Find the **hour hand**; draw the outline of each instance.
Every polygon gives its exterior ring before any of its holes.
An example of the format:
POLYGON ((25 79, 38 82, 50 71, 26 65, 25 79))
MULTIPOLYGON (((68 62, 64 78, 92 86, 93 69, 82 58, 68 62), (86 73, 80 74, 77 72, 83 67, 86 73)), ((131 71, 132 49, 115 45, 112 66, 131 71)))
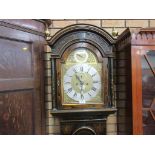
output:
POLYGON ((75 74, 76 78, 80 81, 80 84, 82 82, 77 74, 76 76, 75 74))
POLYGON ((76 77, 79 81, 81 86, 85 85, 84 84, 84 82, 80 80, 79 76, 76 75, 76 77))

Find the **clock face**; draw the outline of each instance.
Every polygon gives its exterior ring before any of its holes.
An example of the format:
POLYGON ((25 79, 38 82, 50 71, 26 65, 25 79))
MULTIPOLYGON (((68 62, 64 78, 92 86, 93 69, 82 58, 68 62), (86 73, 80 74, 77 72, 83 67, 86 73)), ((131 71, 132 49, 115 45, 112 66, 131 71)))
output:
POLYGON ((63 78, 64 84, 64 90, 67 95, 72 99, 82 104, 82 103, 86 103, 86 102, 91 100, 92 99, 97 95, 100 90, 101 92, 101 78, 98 72, 93 66, 86 64, 76 64, 78 65, 73 65, 73 66, 69 68, 64 76, 64 80, 63 78))
POLYGON ((103 103, 103 95, 102 89, 103 85, 102 78, 102 65, 98 62, 96 57, 93 52, 89 50, 86 48, 77 48, 71 52, 66 61, 62 66, 62 82, 61 80, 62 88, 62 92, 63 104, 88 104, 103 103))

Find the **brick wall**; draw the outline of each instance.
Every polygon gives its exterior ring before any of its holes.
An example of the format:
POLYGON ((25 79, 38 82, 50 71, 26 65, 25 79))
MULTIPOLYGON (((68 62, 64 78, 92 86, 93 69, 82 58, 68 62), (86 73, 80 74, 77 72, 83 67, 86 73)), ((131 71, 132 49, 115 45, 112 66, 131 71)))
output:
POLYGON ((80 24, 82 23, 87 24, 91 24, 99 27, 102 28, 111 34, 114 27, 115 27, 115 28, 119 33, 119 34, 123 32, 127 27, 133 28, 148 27, 155 27, 155 20, 106 20, 108 19, 104 20, 80 20, 76 19, 78 20, 52 20, 52 23, 49 28, 50 28, 51 35, 54 35, 56 32, 65 27, 73 24, 80 24))
MULTIPOLYGON (((120 34, 128 27, 132 28, 149 27, 155 27, 155 20, 106 20, 99 20, 101 19, 95 20, 85 20, 77 19, 75 20, 52 20, 51 19, 52 23, 49 27, 50 32, 52 36, 57 32, 67 26, 74 24, 89 24, 97 26, 104 29, 105 30, 109 33, 111 34, 114 27, 118 32, 120 34)), ((45 50, 45 59, 44 57, 45 63, 45 74, 46 84, 45 88, 46 88, 45 94, 46 108, 46 133, 49 134, 59 134, 60 132, 59 118, 54 118, 50 113, 51 107, 52 109, 51 96, 51 77, 50 54, 51 50, 48 46, 45 50)), ((120 123, 119 128, 120 131, 124 131, 125 126, 124 125, 126 119, 123 117, 125 112, 125 106, 123 101, 120 101, 118 108, 120 108, 119 111, 119 115, 121 116, 118 122, 117 121, 117 114, 110 115, 107 120, 107 134, 118 134, 117 129, 118 126, 117 123, 120 123)), ((125 78, 120 76, 119 78, 120 88, 117 89, 125 89, 122 83, 124 83, 125 78)), ((124 95, 122 90, 122 94, 120 94, 119 98, 123 98, 126 96, 124 95)), ((127 134, 124 132, 122 132, 122 134, 127 134)), ((123 61, 119 63, 121 64, 123 63, 123 61)))

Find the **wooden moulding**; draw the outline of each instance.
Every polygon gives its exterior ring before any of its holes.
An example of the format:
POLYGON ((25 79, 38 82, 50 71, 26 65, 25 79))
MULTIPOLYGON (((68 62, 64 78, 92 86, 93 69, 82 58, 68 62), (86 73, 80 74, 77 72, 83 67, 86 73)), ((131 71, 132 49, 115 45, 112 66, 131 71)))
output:
POLYGON ((70 115, 74 114, 78 115, 87 114, 96 115, 100 114, 105 115, 111 114, 116 112, 118 110, 115 108, 104 108, 100 109, 81 109, 83 110, 79 109, 65 110, 52 110, 51 113, 53 115, 58 115, 56 116, 60 115, 59 116, 65 115, 69 115, 72 114, 70 115))

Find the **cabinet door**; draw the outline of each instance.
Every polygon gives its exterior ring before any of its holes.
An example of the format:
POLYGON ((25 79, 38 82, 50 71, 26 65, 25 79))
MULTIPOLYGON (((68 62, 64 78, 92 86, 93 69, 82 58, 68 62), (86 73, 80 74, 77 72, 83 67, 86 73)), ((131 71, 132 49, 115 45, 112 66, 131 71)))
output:
POLYGON ((147 49, 149 50, 144 50, 141 56, 141 60, 142 74, 142 104, 143 128, 143 134, 155 134, 155 50, 151 50, 147 49))
POLYGON ((41 68, 41 63, 40 50, 41 48, 39 42, 39 37, 30 33, 25 32, 14 29, 1 26, 0 29, 0 134, 41 134, 42 132, 41 127, 42 129, 41 121, 42 123, 41 112, 41 99, 41 68))
POLYGON ((134 134, 145 134, 150 135, 155 134, 155 47, 153 46, 146 46, 142 47, 137 47, 134 49, 135 57, 133 62, 136 62, 132 65, 136 65, 132 68, 136 69, 131 72, 136 75, 135 78, 132 83, 136 84, 134 85, 133 86, 134 94, 133 111, 133 128, 134 134))

